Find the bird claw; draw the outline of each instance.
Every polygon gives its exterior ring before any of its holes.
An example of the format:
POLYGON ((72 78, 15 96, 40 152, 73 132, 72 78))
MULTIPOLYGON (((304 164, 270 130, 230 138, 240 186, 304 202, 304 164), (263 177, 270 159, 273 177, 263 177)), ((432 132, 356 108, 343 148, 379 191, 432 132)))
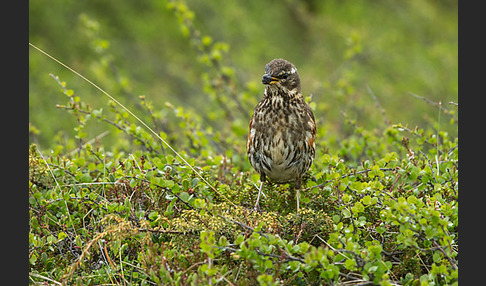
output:
POLYGON ((254 212, 253 211, 257 212, 261 212, 261 210, 259 204, 257 204, 259 203, 255 204, 254 208, 252 209, 250 213, 254 212))

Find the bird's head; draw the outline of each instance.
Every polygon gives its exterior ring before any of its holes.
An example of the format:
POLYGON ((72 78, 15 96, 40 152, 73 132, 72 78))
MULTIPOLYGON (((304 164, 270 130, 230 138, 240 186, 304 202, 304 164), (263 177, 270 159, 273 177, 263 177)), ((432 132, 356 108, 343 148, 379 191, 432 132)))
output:
POLYGON ((270 90, 277 91, 279 90, 291 95, 296 95, 301 94, 301 89, 300 78, 297 70, 295 66, 291 63, 283 59, 274 59, 265 66, 265 73, 262 78, 262 83, 266 85, 270 90))

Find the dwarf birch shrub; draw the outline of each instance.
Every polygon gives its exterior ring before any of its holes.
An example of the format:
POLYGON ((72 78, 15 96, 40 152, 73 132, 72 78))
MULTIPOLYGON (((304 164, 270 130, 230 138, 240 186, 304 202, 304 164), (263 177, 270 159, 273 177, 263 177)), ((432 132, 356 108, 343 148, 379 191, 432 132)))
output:
MULTIPOLYGON (((197 53, 199 62, 207 67, 198 88, 202 90, 213 108, 205 113, 168 102, 157 105, 146 95, 131 98, 152 124, 157 135, 176 150, 176 154, 114 101, 108 101, 105 109, 91 107, 80 92, 72 88, 58 76, 52 75, 54 86, 60 87, 64 102, 57 107, 72 115, 76 123, 73 129, 58 133, 51 149, 46 152, 33 143, 29 149, 29 276, 32 283, 50 282, 71 285, 357 285, 458 285, 458 138, 444 130, 458 128, 454 110, 438 104, 429 126, 414 127, 384 119, 371 130, 345 112, 341 112, 343 133, 330 135, 322 113, 327 110, 311 96, 307 98, 316 114, 318 130, 316 158, 303 183, 299 214, 295 209, 295 194, 288 184, 266 186, 260 203, 262 212, 254 212, 252 207, 258 191, 259 178, 250 168, 245 155, 246 132, 250 113, 262 91, 237 77, 236 68, 230 61, 230 46, 200 32, 194 24, 195 15, 183 1, 169 1, 168 9, 173 12, 188 43, 197 53), (90 139, 86 131, 88 124, 96 124, 116 133, 117 139, 113 144, 103 145, 98 138, 90 139), (451 117, 441 122, 440 115, 451 117)), ((90 35, 104 60, 100 72, 107 68, 107 61, 111 58, 109 41, 98 37, 99 26, 84 15, 82 21, 94 31, 90 35)), ((336 83, 336 96, 349 96, 364 91, 352 84, 354 75, 351 69, 336 83)), ((344 61, 351 60, 362 53, 365 43, 359 33, 352 32, 344 61)), ((347 110, 361 110, 363 106, 340 97, 347 110)), ((385 113, 374 96, 376 109, 385 117, 385 113)), ((130 90, 128 79, 123 79, 122 90, 130 90)), ((28 126, 33 133, 36 126, 28 126)))
MULTIPOLYGON (((230 159, 223 156, 211 157, 209 140, 196 147, 194 134, 188 134, 180 148, 184 156, 203 150, 208 150, 187 160, 217 189, 216 193, 189 168, 174 156, 163 151, 146 131, 120 116, 120 112, 113 107, 114 121, 87 107, 81 99, 75 105, 62 106, 76 116, 82 114, 118 128, 130 140, 139 142, 142 149, 132 154, 108 152, 103 148, 81 143, 75 147, 77 151, 46 157, 32 144, 29 156, 30 253, 31 279, 43 276, 65 283, 91 284, 112 281, 144 285, 159 284, 199 284, 211 285, 222 283, 277 285, 284 283, 309 284, 368 283, 386 285, 448 285, 457 283, 458 269, 457 251, 458 237, 458 190, 457 139, 441 134, 419 130, 409 132, 398 126, 392 126, 384 132, 385 138, 361 131, 346 139, 352 145, 364 138, 371 142, 385 140, 386 144, 366 145, 375 156, 354 167, 339 156, 324 154, 316 158, 302 193, 303 209, 296 215, 294 197, 288 185, 270 186, 262 203, 263 213, 252 212, 251 204, 258 190, 250 172, 236 172, 230 159), (412 136, 399 139, 403 132, 412 136)), ((201 123, 188 124, 203 134, 208 134, 201 123)), ((340 155, 355 158, 351 149, 345 147, 340 155)))

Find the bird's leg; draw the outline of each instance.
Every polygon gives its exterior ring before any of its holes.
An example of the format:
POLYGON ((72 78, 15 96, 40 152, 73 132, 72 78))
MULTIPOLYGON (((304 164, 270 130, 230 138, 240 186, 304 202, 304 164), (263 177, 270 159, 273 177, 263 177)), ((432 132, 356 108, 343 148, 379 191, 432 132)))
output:
POLYGON ((299 192, 300 188, 297 188, 296 191, 297 207, 297 214, 299 211, 299 192))
POLYGON ((254 208, 255 211, 258 211, 259 209, 259 201, 262 191, 264 180, 262 180, 261 183, 258 194, 256 202, 254 208))
POLYGON ((294 187, 296 191, 296 198, 297 206, 296 211, 297 209, 297 215, 299 211, 299 201, 300 193, 301 181, 300 174, 297 178, 296 182, 295 183, 294 187))

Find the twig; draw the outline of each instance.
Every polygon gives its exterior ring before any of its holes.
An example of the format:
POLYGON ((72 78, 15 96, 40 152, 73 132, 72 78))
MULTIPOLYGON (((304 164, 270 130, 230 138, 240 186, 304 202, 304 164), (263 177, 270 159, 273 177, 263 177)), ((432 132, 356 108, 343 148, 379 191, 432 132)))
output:
MULTIPOLYGON (((111 132, 109 131, 105 131, 95 137, 89 141, 83 144, 81 147, 83 149, 89 144, 91 144, 96 141, 102 138, 111 132)), ((79 150, 74 149, 69 153, 67 154, 71 155, 79 150)), ((98 157, 96 154, 94 155, 98 157)))
MULTIPOLYGON (((292 256, 286 252, 284 251, 281 252, 285 255, 284 256, 285 260, 283 260, 284 262, 291 261, 297 261, 301 263, 305 263, 305 260, 303 259, 292 256)), ((262 252, 257 249, 254 250, 259 254, 259 255, 269 257, 281 259, 282 257, 282 255, 280 255, 265 253, 262 252)))
POLYGON ((432 164, 431 163, 431 162, 426 154, 421 150, 419 150, 421 154, 425 156, 428 162, 429 168, 431 169, 432 175, 434 179, 435 183, 439 183, 438 182, 435 176, 432 164))
MULTIPOLYGON (((113 272, 117 272, 117 271, 116 267, 111 259, 108 254, 108 251, 106 247, 106 244, 104 244, 104 239, 100 240, 102 241, 104 245, 103 247, 101 244, 99 239, 97 242, 98 246, 99 246, 100 252, 105 261, 105 263, 108 262, 108 266, 109 264, 113 271, 113 272)), ((111 282, 112 283, 114 284, 113 278, 114 278, 111 272, 112 271, 107 271, 107 274, 111 282)))
POLYGON ((193 268, 197 266, 205 264, 205 261, 199 261, 201 262, 197 262, 193 264, 189 267, 184 270, 181 274, 181 278, 183 276, 193 268))
POLYGON ((454 262, 452 258, 447 255, 447 254, 443 249, 442 247, 438 245, 436 241, 434 241, 434 243, 437 247, 439 251, 441 251, 448 260, 451 265, 455 271, 456 269, 457 271, 457 266, 454 262))
MULTIPOLYGON (((424 101, 431 105, 436 107, 439 108, 440 111, 448 115, 453 118, 453 116, 449 110, 443 107, 441 103, 439 102, 435 102, 425 97, 421 96, 418 95, 411 92, 408 93, 408 94, 413 97, 424 101)), ((449 103, 451 103, 450 101, 449 103)))
POLYGON ((59 282, 49 278, 49 277, 44 276, 36 273, 29 273, 29 276, 32 276, 38 278, 43 279, 47 281, 51 282, 57 285, 61 285, 63 284, 59 282))
POLYGON ((397 177, 393 183, 390 189, 390 192, 394 192, 393 191, 397 182, 401 176, 400 172, 397 177))
MULTIPOLYGON (((127 132, 126 128, 113 121, 110 120, 100 115, 95 114, 92 112, 79 108, 77 108, 77 112, 90 115, 99 120, 101 120, 115 127, 119 130, 122 131, 129 136, 135 140, 136 140, 142 144, 149 152, 154 153, 158 155, 158 153, 155 149, 150 146, 141 138, 132 133, 128 132, 127 132)), ((67 110, 73 110, 73 107, 66 106, 57 104, 56 107, 59 108, 67 110)), ((80 148, 83 148, 87 144, 98 138, 100 135, 99 136, 92 140, 86 143, 82 146, 80 148)), ((75 150, 71 152, 71 153, 79 150, 79 147, 78 150, 75 150)), ((126 125, 129 125, 128 122, 125 122, 126 125)))
MULTIPOLYGON (((143 105, 148 111, 152 119, 152 121, 154 125, 154 130, 158 133, 162 132, 161 131, 161 129, 158 125, 158 121, 157 121, 155 116, 149 103, 146 101, 145 96, 139 96, 140 99, 142 103, 142 107, 143 105)), ((166 155, 164 146, 162 144, 161 147, 164 156, 166 155)), ((163 132, 167 133, 167 130, 163 130, 163 132)), ((163 127, 162 129, 164 129, 163 127)))
POLYGON ((390 122, 387 117, 384 109, 380 104, 378 101, 378 100, 374 93, 368 85, 367 84, 367 89, 369 93, 372 97, 374 101, 376 106, 380 111, 383 117, 385 125, 388 126, 390 125, 390 122))

